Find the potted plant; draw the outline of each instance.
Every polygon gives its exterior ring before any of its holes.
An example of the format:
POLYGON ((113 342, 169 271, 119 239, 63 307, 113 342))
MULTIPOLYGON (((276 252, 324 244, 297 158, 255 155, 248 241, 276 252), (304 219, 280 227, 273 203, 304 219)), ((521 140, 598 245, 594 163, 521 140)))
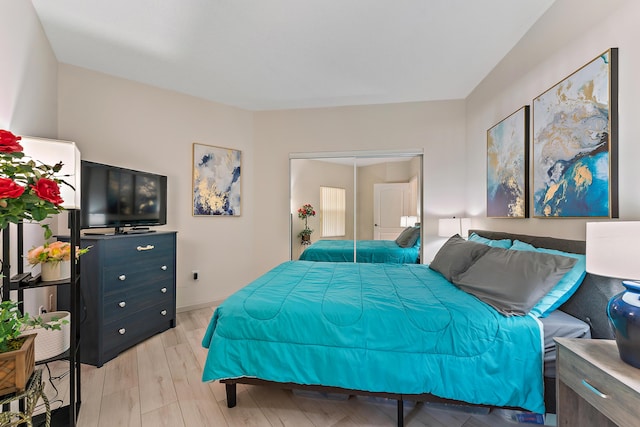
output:
MULTIPOLYGON (((70 277, 71 243, 60 241, 56 241, 51 243, 46 243, 38 247, 33 248, 27 252, 27 260, 30 265, 34 265, 41 264, 41 279, 44 281, 49 281, 66 279, 70 277)), ((90 247, 82 249, 76 247, 76 258, 88 252, 90 247)))
MULTIPOLYGON (((42 221, 52 214, 56 214, 65 209, 61 205, 63 201, 60 195, 59 183, 68 184, 54 176, 62 167, 62 163, 50 166, 25 157, 22 147, 19 142, 22 138, 0 128, 0 229, 6 228, 9 223, 18 223, 22 221, 42 221)), ((40 224, 45 230, 45 239, 51 238, 52 233, 47 224, 40 224)))
MULTIPOLYGON (((0 128, 0 231, 6 229, 10 223, 19 223, 25 221, 42 221, 52 214, 57 214, 63 210, 59 184, 65 182, 53 176, 62 169, 62 163, 51 166, 26 157, 20 144, 21 137, 0 128)), ((40 320, 20 315, 17 301, 2 301, 0 308, 0 396, 23 389, 34 369, 35 361, 34 334, 22 336, 23 327, 40 325, 46 328, 57 328, 52 325, 46 325, 40 320)), ((42 224, 45 239, 51 238, 52 233, 47 224, 42 224)), ((9 272, 7 267, 0 276, 8 288, 8 278, 9 272)))
POLYGON ((301 237, 303 244, 310 242, 310 237, 313 231, 308 225, 308 218, 316 215, 316 212, 311 204, 305 204, 300 208, 298 210, 298 217, 304 220, 304 229, 298 233, 298 236, 301 237))
POLYGON ((23 390, 35 367, 35 352, 34 343, 36 335, 32 332, 28 332, 27 329, 36 327, 45 329, 60 330, 62 322, 45 322, 39 317, 33 318, 27 313, 21 315, 18 307, 19 303, 14 301, 2 301, 0 305, 0 396, 10 393, 23 390))

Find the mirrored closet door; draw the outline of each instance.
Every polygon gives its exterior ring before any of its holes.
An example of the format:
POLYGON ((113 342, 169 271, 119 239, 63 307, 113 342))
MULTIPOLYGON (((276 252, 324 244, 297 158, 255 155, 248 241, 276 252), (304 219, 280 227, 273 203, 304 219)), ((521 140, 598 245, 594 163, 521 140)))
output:
MULTIPOLYGON (((380 240, 394 241, 406 227, 419 224, 422 210, 422 151, 384 151, 379 152, 312 153, 294 153, 290 155, 290 166, 291 258, 297 261, 305 250, 315 244, 313 251, 326 248, 339 254, 340 259, 313 259, 332 261, 368 261, 358 256, 358 250, 373 245, 385 245, 380 240)), ((421 253, 420 240, 415 245, 417 254, 421 253)))

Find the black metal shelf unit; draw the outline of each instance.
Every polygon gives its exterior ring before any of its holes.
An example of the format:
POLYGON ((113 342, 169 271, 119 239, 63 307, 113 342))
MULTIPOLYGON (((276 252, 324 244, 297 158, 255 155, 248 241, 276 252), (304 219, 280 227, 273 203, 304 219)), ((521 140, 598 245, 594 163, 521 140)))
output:
MULTIPOLYGON (((12 281, 10 275, 10 258, 11 248, 9 227, 2 230, 2 301, 11 299, 9 290, 18 291, 18 300, 23 301, 23 290, 46 286, 69 287, 68 295, 70 295, 69 310, 71 314, 70 331, 70 350, 60 355, 38 363, 46 363, 56 360, 69 360, 69 404, 55 410, 52 419, 51 426, 63 426, 76 427, 81 401, 80 331, 79 322, 80 293, 81 279, 80 263, 71 262, 71 272, 70 279, 61 281, 49 282, 42 282, 37 279, 16 281, 12 281)), ((74 209, 68 211, 68 221, 71 237, 71 260, 76 260, 76 249, 80 244, 80 210, 74 209)), ((24 270, 22 259, 24 253, 23 238, 23 224, 19 223, 17 227, 17 232, 18 274, 22 274, 24 270)), ((44 425, 44 414, 34 417, 33 423, 35 426, 44 425)))

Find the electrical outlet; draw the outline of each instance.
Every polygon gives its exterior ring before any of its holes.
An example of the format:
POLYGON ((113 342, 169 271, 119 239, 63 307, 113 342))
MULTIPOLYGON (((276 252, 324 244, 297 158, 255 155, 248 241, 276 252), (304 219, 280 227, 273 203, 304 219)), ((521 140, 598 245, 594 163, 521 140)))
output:
POLYGON ((192 278, 194 281, 199 279, 199 271, 197 270, 193 270, 192 273, 192 278))

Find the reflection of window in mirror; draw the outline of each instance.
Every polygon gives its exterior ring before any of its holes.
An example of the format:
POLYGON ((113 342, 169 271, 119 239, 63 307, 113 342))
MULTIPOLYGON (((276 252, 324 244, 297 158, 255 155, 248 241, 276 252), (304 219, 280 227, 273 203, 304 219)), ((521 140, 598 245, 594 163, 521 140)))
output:
POLYGON ((342 188, 320 186, 320 205, 322 232, 322 237, 345 237, 346 201, 346 190, 342 188))

